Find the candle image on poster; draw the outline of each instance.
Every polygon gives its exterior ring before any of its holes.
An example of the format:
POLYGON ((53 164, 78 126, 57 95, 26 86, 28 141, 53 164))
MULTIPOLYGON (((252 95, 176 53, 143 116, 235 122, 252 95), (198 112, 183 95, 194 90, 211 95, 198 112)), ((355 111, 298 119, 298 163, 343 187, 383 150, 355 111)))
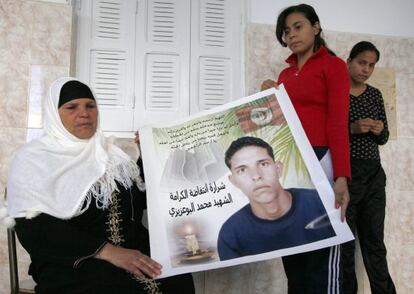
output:
POLYGON ((346 225, 340 222, 337 212, 333 207, 332 189, 317 160, 290 104, 283 99, 287 95, 283 88, 279 90, 273 89, 234 101, 228 104, 167 125, 146 128, 140 131, 141 144, 146 178, 151 251, 151 256, 163 265, 163 276, 208 269, 272 258, 334 245, 351 239, 352 235, 346 225), (296 137, 291 130, 299 130, 296 137))

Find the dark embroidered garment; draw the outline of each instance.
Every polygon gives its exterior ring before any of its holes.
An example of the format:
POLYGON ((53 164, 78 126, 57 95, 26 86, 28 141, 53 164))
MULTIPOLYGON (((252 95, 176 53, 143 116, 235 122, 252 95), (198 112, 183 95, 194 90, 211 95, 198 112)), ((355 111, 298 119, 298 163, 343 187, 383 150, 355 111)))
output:
MULTIPOLYGON (((109 212, 107 216, 108 220, 106 223, 107 227, 107 231, 109 234, 108 238, 113 245, 119 246, 123 247, 125 240, 121 230, 123 230, 121 226, 122 221, 122 213, 120 212, 121 206, 121 202, 119 198, 119 193, 115 191, 112 195, 111 200, 111 204, 109 208, 109 212)), ((152 279, 144 277, 138 277, 131 274, 131 278, 142 284, 144 289, 149 294, 161 294, 156 281, 152 279)), ((131 221, 134 221, 134 215, 131 216, 131 221)), ((131 198, 133 196, 130 194, 131 198)), ((131 201, 132 204, 132 198, 131 201)))
POLYGON ((366 159, 380 161, 378 145, 383 145, 388 141, 389 133, 384 104, 381 92, 377 89, 369 85, 368 84, 366 90, 361 95, 357 96, 350 95, 350 103, 349 122, 352 123, 360 119, 369 118, 383 121, 384 125, 384 130, 378 135, 376 135, 371 132, 363 134, 351 134, 350 136, 351 158, 356 159, 366 159))
POLYGON ((95 254, 108 242, 129 249, 138 250, 146 255, 150 255, 148 230, 141 223, 143 211, 146 207, 146 194, 133 185, 129 190, 119 186, 117 191, 113 193, 110 206, 106 209, 99 209, 93 201, 84 213, 69 220, 62 220, 43 213, 31 219, 20 218, 16 219, 16 232, 23 247, 29 252, 32 261, 29 272, 37 284, 35 293, 57 293, 61 294, 88 293, 110 294, 117 293, 151 294, 161 292, 165 294, 194 294, 194 285, 190 274, 176 276, 155 281, 148 278, 138 278, 106 261, 94 258, 95 254))

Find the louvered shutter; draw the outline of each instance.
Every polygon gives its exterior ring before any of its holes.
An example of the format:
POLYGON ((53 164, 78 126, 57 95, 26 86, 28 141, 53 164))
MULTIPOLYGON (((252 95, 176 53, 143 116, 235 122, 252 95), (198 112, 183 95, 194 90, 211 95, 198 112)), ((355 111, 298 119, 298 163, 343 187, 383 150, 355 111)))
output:
POLYGON ((192 29, 191 52, 190 95, 191 99, 190 104, 192 113, 211 108, 225 103, 234 98, 242 97, 243 91, 241 53, 242 1, 238 0, 199 0, 193 2, 192 11, 192 29))
POLYGON ((162 122, 189 114, 189 88, 188 83, 189 77, 190 31, 190 0, 164 0, 160 1, 148 0, 140 0, 139 4, 137 24, 136 55, 136 77, 135 81, 137 98, 135 112, 135 128, 148 124, 162 122))
POLYGON ((109 131, 127 132, 133 130, 134 68, 134 42, 130 40, 135 34, 135 22, 136 0, 82 0, 79 7, 78 20, 79 31, 78 36, 77 69, 77 76, 88 83, 95 91, 100 107, 100 119, 102 130, 109 131))

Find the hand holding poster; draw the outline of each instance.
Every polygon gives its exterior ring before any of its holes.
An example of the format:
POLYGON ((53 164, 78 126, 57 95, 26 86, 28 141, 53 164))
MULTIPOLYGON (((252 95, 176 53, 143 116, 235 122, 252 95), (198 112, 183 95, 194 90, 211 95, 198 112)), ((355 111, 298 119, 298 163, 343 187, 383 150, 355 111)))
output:
MULTIPOLYGON (((149 226, 150 230, 151 257, 163 265, 163 277, 187 272, 191 272, 239 264, 323 248, 351 240, 353 236, 346 224, 340 222, 339 211, 334 208, 334 195, 330 184, 307 139, 287 94, 282 85, 278 90, 272 89, 249 96, 216 108, 167 125, 147 128, 140 131, 141 145, 146 176, 149 226)), ((329 157, 326 161, 329 169, 329 157)))

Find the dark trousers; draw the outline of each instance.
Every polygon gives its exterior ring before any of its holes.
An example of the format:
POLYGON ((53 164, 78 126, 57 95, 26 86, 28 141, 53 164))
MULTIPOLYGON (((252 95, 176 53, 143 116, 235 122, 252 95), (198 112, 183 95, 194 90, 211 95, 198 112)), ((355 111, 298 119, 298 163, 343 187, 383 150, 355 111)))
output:
MULTIPOLYGON (((391 294, 396 293, 395 287, 389 273, 386 258, 386 248, 384 242, 384 226, 386 199, 385 193, 386 177, 383 169, 379 161, 361 160, 351 160, 352 172, 352 181, 349 186, 350 200, 346 216, 348 224, 353 233, 357 232, 362 254, 363 260, 373 294, 391 294)), ((357 294, 357 281, 355 271, 355 242, 351 241, 344 244, 342 250, 343 278, 343 290, 344 294, 357 294)))
POLYGON ((340 254, 340 245, 335 246, 314 251, 282 257, 283 264, 286 275, 288 279, 288 294, 336 294, 341 293, 341 287, 340 283, 341 279, 340 254))
MULTIPOLYGON (((282 257, 283 265, 288 281, 288 294, 337 294, 341 293, 341 283, 342 279, 340 254, 340 245, 308 252, 282 257)), ((313 149, 319 161, 324 157, 329 148, 322 146, 323 147, 313 146, 313 149)))

